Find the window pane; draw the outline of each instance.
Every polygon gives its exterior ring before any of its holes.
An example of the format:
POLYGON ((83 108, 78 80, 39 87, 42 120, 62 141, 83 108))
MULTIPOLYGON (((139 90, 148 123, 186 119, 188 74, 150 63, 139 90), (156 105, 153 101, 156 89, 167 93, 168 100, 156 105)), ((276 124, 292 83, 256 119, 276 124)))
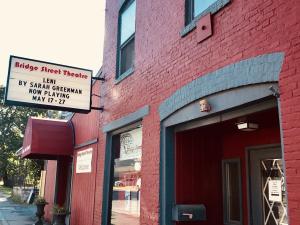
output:
POLYGON ((228 216, 230 221, 240 221, 240 202, 239 183, 239 168, 238 163, 231 162, 233 163, 228 163, 228 188, 229 186, 228 195, 228 216))
POLYGON ((140 209, 140 199, 141 193, 140 189, 141 185, 141 167, 142 145, 142 128, 138 128, 121 134, 119 135, 114 144, 115 147, 114 152, 114 176, 113 185, 112 208, 111 225, 122 225, 126 224, 135 225, 139 225, 140 209))
POLYGON ((133 39, 129 41, 126 45, 121 48, 121 55, 120 70, 120 74, 122 74, 128 70, 129 69, 133 67, 134 57, 134 37, 133 39))
POLYGON ((206 9, 215 2, 217 1, 215 0, 194 0, 194 17, 195 17, 205 10, 206 9))
POLYGON ((136 8, 136 3, 134 0, 127 9, 122 13, 121 18, 121 45, 131 36, 135 33, 135 26, 136 8))

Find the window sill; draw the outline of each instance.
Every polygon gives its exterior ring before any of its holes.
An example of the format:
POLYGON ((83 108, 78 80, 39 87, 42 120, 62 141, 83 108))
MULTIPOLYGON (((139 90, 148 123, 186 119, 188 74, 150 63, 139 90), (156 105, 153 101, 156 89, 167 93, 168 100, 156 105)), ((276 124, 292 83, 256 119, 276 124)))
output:
POLYGON ((120 82, 129 76, 134 73, 134 67, 132 67, 125 72, 116 78, 115 83, 116 84, 120 83, 120 82))
POLYGON ((187 25, 183 28, 180 32, 181 37, 184 37, 196 28, 197 24, 196 26, 197 23, 201 18, 209 13, 214 14, 216 13, 223 8, 232 1, 230 0, 217 0, 216 2, 211 5, 205 10, 196 17, 187 25))

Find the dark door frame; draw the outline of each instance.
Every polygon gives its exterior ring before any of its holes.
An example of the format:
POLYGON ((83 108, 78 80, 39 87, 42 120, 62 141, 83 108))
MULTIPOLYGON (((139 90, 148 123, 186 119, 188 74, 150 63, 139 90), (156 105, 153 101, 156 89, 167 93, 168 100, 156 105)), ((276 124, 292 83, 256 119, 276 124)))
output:
POLYGON ((149 105, 145 105, 145 106, 141 108, 136 111, 116 120, 113 121, 104 126, 102 130, 106 135, 105 159, 104 166, 103 184, 102 199, 102 206, 101 225, 110 225, 111 213, 112 189, 113 184, 114 164, 113 158, 114 140, 114 136, 132 129, 142 125, 142 121, 144 117, 148 115, 150 111, 149 105))
POLYGON ((131 130, 142 126, 142 120, 138 121, 140 122, 136 122, 108 133, 107 132, 106 140, 105 161, 104 178, 103 187, 102 208, 102 218, 101 225, 110 225, 111 223, 111 217, 112 211, 111 213, 112 207, 113 188, 114 161, 115 143, 116 137, 122 133, 126 132, 131 130))
MULTIPOLYGON (((257 192, 261 191, 260 184, 254 183, 253 180, 254 179, 253 175, 254 173, 256 177, 261 177, 261 172, 256 166, 255 168, 251 167, 252 163, 253 163, 252 160, 255 160, 267 157, 270 155, 270 151, 272 151, 272 156, 274 156, 278 158, 282 158, 283 156, 281 148, 281 143, 277 144, 263 145, 247 147, 245 150, 246 154, 246 161, 247 191, 247 195, 248 217, 248 224, 254 225, 261 224, 258 220, 263 217, 262 212, 261 204, 258 202, 262 202, 261 195, 257 192), (253 156, 256 158, 251 158, 251 153, 260 153, 253 156), (253 210, 253 205, 260 206, 254 209, 253 210), (257 221, 255 223, 253 220, 254 216, 255 217, 257 221), (259 188, 254 188, 257 187, 258 184, 259 188)), ((284 165, 284 169, 285 171, 285 167, 284 165)))

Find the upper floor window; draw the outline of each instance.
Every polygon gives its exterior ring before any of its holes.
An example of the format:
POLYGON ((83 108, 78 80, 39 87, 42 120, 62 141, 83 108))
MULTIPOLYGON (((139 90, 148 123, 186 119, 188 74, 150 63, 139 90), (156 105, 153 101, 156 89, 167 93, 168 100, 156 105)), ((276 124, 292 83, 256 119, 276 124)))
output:
POLYGON ((136 1, 134 0, 129 0, 126 5, 122 7, 119 16, 119 35, 118 50, 118 54, 117 77, 121 76, 122 75, 132 69, 133 69, 134 62, 135 40, 134 42, 135 36, 135 29, 136 7, 136 1))
POLYGON ((191 21, 205 10, 211 5, 217 1, 218 0, 186 0, 186 25, 190 23, 191 21))

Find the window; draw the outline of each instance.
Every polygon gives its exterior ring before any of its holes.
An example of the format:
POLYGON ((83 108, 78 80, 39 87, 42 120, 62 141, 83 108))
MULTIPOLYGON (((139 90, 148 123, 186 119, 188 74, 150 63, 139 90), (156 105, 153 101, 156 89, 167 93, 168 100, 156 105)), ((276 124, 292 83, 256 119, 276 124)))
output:
POLYGON ((240 160, 238 159, 233 159, 231 160, 224 160, 223 163, 223 195, 224 203, 223 201, 224 211, 224 224, 229 225, 234 225, 232 224, 238 225, 242 224, 242 206, 241 201, 242 197, 241 188, 241 179, 240 164, 240 160))
POLYGON ((199 15, 210 6, 218 0, 186 0, 186 25, 190 23, 193 19, 199 15))
POLYGON ((118 50, 117 57, 118 57, 117 64, 118 62, 117 69, 117 78, 124 74, 133 69, 134 62, 135 42, 135 28, 136 6, 136 0, 132 0, 127 2, 127 4, 122 7, 120 12, 119 19, 119 33, 118 50))
POLYGON ((142 140, 142 128, 140 127, 113 136, 113 166, 112 187, 111 210, 111 218, 109 224, 118 225, 130 224, 135 225, 139 225, 140 210, 141 182, 141 172, 142 140))

